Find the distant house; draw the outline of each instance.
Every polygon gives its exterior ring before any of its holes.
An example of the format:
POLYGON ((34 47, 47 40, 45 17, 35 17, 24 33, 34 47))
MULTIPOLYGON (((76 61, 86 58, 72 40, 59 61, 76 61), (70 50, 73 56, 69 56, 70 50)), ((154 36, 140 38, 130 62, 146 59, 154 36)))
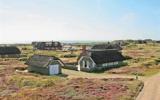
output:
POLYGON ((45 50, 62 50, 62 44, 59 42, 54 41, 51 41, 47 42, 32 42, 32 44, 34 48, 34 49, 45 50))
POLYGON ((78 60, 78 64, 77 66, 78 70, 87 71, 101 70, 109 68, 114 67, 120 66, 123 62, 124 59, 125 61, 125 57, 121 54, 122 53, 118 51, 120 50, 112 49, 96 49, 86 50, 86 52, 84 48, 83 51, 79 57, 78 60))
POLYGON ((28 71, 31 72, 42 73, 40 74, 51 75, 60 74, 61 72, 61 66, 64 66, 63 62, 59 59, 58 58, 53 56, 39 55, 34 55, 30 57, 26 63, 28 66, 28 71))
POLYGON ((6 57, 14 57, 12 58, 17 57, 15 58, 20 57, 21 52, 17 47, 11 46, 0 46, 0 56, 1 58, 6 57))
POLYGON ((156 43, 160 43, 160 40, 157 40, 156 43))
POLYGON ((73 49, 72 45, 64 45, 62 50, 65 51, 71 51, 73 49))

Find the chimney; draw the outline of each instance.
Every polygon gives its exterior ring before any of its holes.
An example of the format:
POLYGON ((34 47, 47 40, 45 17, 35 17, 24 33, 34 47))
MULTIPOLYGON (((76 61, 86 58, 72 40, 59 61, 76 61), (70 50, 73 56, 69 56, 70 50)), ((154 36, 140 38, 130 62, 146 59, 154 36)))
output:
POLYGON ((86 45, 82 45, 82 54, 86 54, 86 45))

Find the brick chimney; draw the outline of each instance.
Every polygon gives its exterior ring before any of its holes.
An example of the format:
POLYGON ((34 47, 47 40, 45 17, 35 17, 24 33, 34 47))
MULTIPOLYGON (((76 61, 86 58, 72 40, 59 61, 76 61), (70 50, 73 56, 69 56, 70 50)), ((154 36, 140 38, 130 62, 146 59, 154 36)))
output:
POLYGON ((85 55, 87 50, 86 49, 86 45, 82 45, 82 54, 84 54, 85 55))

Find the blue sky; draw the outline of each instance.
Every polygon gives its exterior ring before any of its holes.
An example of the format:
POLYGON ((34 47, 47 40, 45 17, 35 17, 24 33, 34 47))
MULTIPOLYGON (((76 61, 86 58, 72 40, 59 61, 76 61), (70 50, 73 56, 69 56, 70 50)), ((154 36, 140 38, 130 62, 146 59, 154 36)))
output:
POLYGON ((105 40, 128 39, 146 39, 144 38, 160 39, 160 0, 0 0, 0 43, 7 42, 21 42, 37 40, 100 40, 98 41, 105 40))

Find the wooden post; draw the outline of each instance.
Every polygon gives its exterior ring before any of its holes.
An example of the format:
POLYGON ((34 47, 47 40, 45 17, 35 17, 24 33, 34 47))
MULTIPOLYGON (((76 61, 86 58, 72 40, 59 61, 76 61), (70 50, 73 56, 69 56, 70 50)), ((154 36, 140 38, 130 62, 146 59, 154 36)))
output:
POLYGON ((136 72, 136 80, 138 80, 138 72, 136 72))

